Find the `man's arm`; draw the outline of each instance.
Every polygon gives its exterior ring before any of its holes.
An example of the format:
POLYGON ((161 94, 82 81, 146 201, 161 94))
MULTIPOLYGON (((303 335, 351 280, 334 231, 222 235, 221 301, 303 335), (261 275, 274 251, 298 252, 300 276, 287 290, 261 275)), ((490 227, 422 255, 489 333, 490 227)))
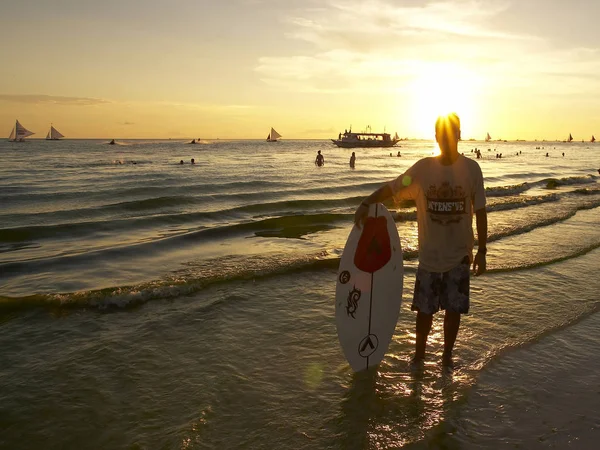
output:
POLYGON ((389 183, 386 183, 371 194, 360 204, 355 213, 355 217, 354 221, 356 225, 360 228, 365 219, 368 214, 369 205, 375 203, 380 203, 385 201, 393 196, 393 192, 389 183))
POLYGON ((475 212, 476 218, 476 224, 478 239, 478 250, 475 256, 473 264, 473 269, 476 276, 483 274, 486 270, 487 237, 487 215, 486 208, 484 207, 475 212))

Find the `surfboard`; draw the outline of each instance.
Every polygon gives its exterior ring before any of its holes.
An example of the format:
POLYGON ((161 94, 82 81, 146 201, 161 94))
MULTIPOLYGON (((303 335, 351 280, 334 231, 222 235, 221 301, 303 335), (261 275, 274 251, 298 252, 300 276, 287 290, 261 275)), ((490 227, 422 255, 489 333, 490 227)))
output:
POLYGON ((355 373, 378 365, 384 357, 393 336, 401 306, 403 282, 403 261, 400 240, 394 220, 384 205, 379 203, 370 205, 367 219, 361 228, 354 225, 349 235, 341 258, 337 276, 335 316, 338 337, 344 354, 355 373))

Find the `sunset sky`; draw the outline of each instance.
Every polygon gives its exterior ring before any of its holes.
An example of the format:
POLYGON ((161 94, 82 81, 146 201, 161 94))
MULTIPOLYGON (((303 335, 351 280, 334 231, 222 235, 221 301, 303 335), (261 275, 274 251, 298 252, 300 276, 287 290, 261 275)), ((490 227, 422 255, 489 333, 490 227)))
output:
POLYGON ((432 138, 434 117, 443 112, 456 111, 462 118, 463 138, 483 139, 488 131, 494 139, 565 139, 571 132, 576 140, 600 135, 600 1, 585 0, 451 1, 357 0, 23 0, 3 3, 0 33, 0 129, 8 136, 16 118, 39 137, 44 137, 51 122, 69 138, 265 138, 272 126, 286 138, 330 138, 351 125, 356 132, 371 124, 373 131, 383 130, 412 138, 432 138))

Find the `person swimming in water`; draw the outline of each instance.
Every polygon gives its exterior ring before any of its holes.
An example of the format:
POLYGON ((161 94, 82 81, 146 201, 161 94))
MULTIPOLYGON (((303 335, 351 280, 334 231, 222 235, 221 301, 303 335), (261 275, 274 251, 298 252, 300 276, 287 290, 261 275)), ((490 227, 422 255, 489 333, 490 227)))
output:
POLYGON ((349 164, 351 168, 355 168, 355 162, 356 158, 355 156, 355 152, 352 152, 352 154, 350 158, 349 164))
POLYGON ((195 163, 195 161, 193 157, 191 160, 191 164, 194 165, 195 163))
POLYGON ((320 166, 324 165, 324 158, 319 149, 315 160, 315 165, 320 166))

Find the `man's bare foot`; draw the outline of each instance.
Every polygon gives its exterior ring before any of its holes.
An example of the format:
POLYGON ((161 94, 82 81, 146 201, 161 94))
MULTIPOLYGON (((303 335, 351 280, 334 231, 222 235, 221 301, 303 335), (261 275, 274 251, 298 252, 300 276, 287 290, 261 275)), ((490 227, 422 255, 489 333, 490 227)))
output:
POLYGON ((444 352, 442 356, 442 366, 451 370, 455 367, 453 362, 452 355, 453 354, 444 352))
POLYGON ((419 370, 423 368, 424 362, 424 357, 419 357, 415 355, 411 358, 411 359, 409 363, 411 370, 419 370))

